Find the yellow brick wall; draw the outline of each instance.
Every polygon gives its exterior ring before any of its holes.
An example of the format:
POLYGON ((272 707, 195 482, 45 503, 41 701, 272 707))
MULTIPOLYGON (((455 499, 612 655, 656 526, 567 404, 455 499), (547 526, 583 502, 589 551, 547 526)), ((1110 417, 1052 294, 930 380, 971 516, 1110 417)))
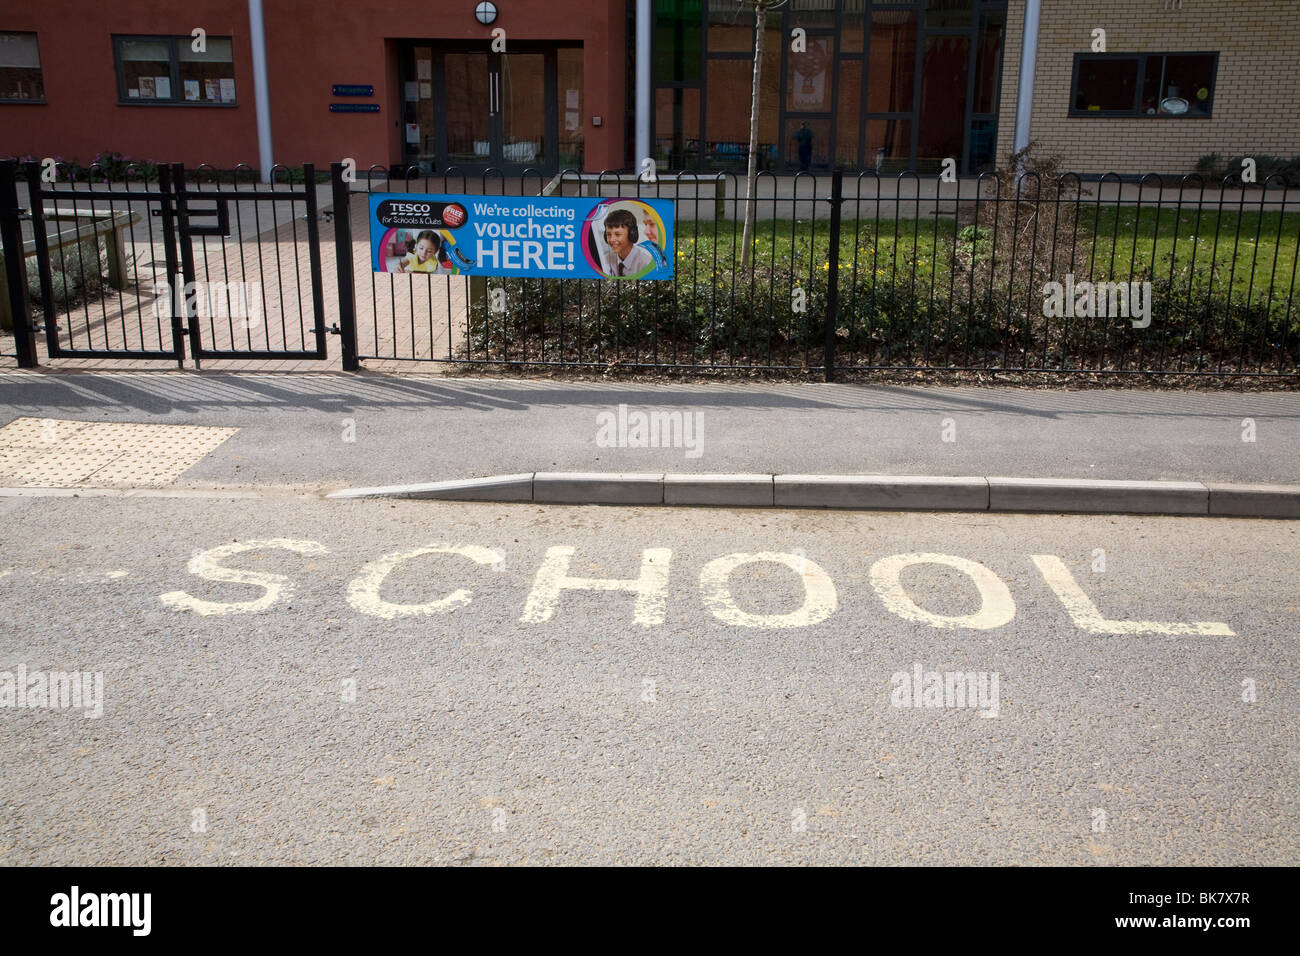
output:
MULTIPOLYGON (((1166 10, 1167 0, 1042 0, 1030 137, 1064 158, 1066 170, 1090 173, 1191 173, 1198 158, 1206 153, 1300 155, 1300 0, 1182 0, 1181 9, 1166 10), (1074 54, 1091 52, 1092 29, 1105 28, 1108 53, 1202 51, 1219 53, 1211 117, 1206 119, 1070 117, 1069 112, 1074 54)), ((1025 0, 1010 0, 999 119, 998 160, 1001 165, 1013 144, 1025 0)))

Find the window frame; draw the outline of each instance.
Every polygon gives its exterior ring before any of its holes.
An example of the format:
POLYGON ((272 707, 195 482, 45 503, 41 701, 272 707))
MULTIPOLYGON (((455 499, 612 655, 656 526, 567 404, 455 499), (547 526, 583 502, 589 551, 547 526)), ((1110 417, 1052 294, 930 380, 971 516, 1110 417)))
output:
MULTIPOLYGON (((192 42, 192 35, 164 35, 112 34, 112 38, 115 75, 118 95, 118 106, 159 107, 221 108, 239 108, 238 87, 236 83, 236 99, 232 102, 217 102, 184 99, 180 76, 179 42, 192 42), (128 95, 125 80, 124 62, 121 55, 123 42, 131 41, 164 41, 168 44, 169 76, 173 96, 168 99, 132 97, 128 95)), ((233 72, 235 51, 233 35, 211 35, 208 39, 230 40, 231 44, 231 62, 233 72)))
POLYGON ((38 98, 8 97, 0 95, 0 105, 28 104, 33 105, 47 105, 48 101, 44 79, 44 68, 40 54, 38 32, 25 30, 0 30, 0 34, 18 36, 31 36, 37 45, 38 69, 40 73, 40 80, 42 96, 38 98))
POLYGON ((1104 118, 1137 118, 1153 120, 1203 120, 1212 118, 1218 67, 1219 51, 1175 51, 1144 53, 1139 52, 1075 53, 1069 95, 1068 116, 1073 117, 1104 118), (1180 56, 1212 57, 1212 62, 1209 92, 1204 113, 1191 112, 1180 114, 1157 112, 1153 114, 1142 112, 1141 107, 1148 60, 1152 58, 1166 58, 1180 56), (1137 64, 1137 74, 1132 108, 1127 110, 1081 110, 1076 107, 1079 85, 1079 72, 1083 62, 1097 62, 1106 60, 1135 60, 1137 64))

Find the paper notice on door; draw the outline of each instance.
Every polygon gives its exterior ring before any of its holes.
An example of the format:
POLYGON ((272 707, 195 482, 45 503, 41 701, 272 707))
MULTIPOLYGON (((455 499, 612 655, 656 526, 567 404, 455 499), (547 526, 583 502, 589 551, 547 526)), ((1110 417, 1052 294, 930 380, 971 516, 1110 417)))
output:
POLYGON ((233 78, 221 78, 220 85, 221 101, 228 102, 234 103, 235 99, 235 82, 233 78))
POLYGON ((417 99, 418 93, 418 84, 412 81, 404 83, 404 100, 409 101, 413 101, 417 99))
POLYGON ((184 93, 185 99, 195 101, 200 99, 200 85, 198 80, 187 80, 183 80, 184 93))
POLYGON ((566 110, 565 115, 565 131, 575 131, 579 129, 580 125, 580 113, 576 110, 566 110))
POLYGON ((220 97, 219 92, 219 85, 216 79, 204 79, 204 86, 205 98, 209 100, 219 101, 220 97))
POLYGON ((419 98, 424 99, 432 99, 432 94, 431 83, 427 82, 421 82, 419 85, 419 98))
POLYGON ((405 125, 405 141, 410 144, 418 144, 420 140, 420 129, 419 124, 409 123, 405 125))
POLYGON ((139 77, 138 81, 139 95, 143 98, 153 98, 156 96, 155 87, 155 78, 151 77, 139 77))
POLYGON ((170 77, 161 76, 155 78, 155 84, 156 96, 159 98, 165 98, 169 99, 171 96, 170 85, 170 77))
POLYGON ((417 80, 431 80, 431 60, 426 60, 422 59, 417 61, 417 80))
POLYGON ((579 90, 575 89, 567 89, 565 102, 566 110, 579 110, 579 90))

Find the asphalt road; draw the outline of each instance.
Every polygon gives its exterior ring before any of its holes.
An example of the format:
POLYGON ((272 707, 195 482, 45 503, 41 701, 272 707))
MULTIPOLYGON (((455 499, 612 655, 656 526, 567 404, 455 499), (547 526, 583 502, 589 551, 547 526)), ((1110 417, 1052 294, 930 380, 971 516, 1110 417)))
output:
POLYGON ((1300 524, 1222 519, 616 509, 263 497, 0 497, 0 703, 7 671, 102 673, 102 717, 46 707, 0 707, 0 864, 569 863, 1295 864, 1300 861, 1296 679, 1300 524), (901 689, 916 670, 985 674, 977 706, 902 706, 901 689), (642 579, 641 592, 564 587, 568 578, 642 579), (904 567, 891 585, 890 555, 937 553, 961 560, 904 567), (766 554, 770 560, 727 566, 731 554, 766 554), (449 544, 460 554, 408 552, 449 544), (1092 618, 1064 579, 1096 606, 1092 618), (1157 633, 1183 624, 1205 633, 1157 633))
POLYGON ((378 374, 294 375, 161 373, 14 373, 0 376, 0 423, 23 415, 84 420, 235 426, 241 430, 181 479, 193 488, 298 484, 316 487, 374 486, 536 471, 729 472, 1152 479, 1294 484, 1300 481, 1300 393, 1131 390, 1054 390, 755 383, 654 385, 394 376, 378 374), (620 404, 633 413, 688 414, 697 428, 666 448, 602 445, 600 415, 617 417, 620 404))

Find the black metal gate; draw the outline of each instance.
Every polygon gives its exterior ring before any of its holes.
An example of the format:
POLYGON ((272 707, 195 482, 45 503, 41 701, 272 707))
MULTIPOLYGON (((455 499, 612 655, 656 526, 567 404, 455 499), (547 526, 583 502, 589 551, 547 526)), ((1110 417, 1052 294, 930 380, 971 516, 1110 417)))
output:
POLYGON ((186 351, 197 367, 203 359, 327 359, 326 326, 315 175, 312 165, 302 166, 301 185, 282 182, 293 175, 284 166, 272 169, 270 185, 259 186, 250 167, 219 175, 208 166, 187 172, 181 163, 158 166, 156 176, 139 177, 129 168, 116 179, 96 166, 70 181, 43 182, 41 163, 25 164, 27 209, 4 208, 17 202, 12 163, 0 173, 0 218, 5 226, 6 271, 12 304, 21 303, 27 282, 26 257, 34 251, 40 293, 29 325, 26 307, 12 309, 19 365, 35 364, 35 334, 43 332, 49 358, 128 358, 173 360, 183 367, 186 351), (31 239, 23 238, 19 220, 30 221, 31 239))

